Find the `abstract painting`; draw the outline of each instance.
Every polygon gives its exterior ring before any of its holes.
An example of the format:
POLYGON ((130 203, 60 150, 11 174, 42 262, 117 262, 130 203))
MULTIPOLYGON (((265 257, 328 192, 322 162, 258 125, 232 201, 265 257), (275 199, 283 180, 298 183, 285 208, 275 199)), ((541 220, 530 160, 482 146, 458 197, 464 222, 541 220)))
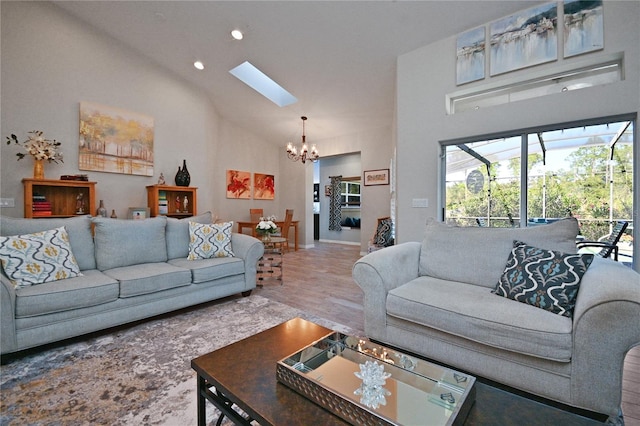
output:
POLYGON ((273 200, 275 196, 275 182, 274 175, 263 174, 259 173, 254 173, 254 199, 261 200, 273 200))
POLYGON ((459 35, 456 44, 456 84, 459 85, 470 82, 483 79, 485 76, 485 27, 479 27, 459 35))
POLYGON ((154 118, 145 115, 117 108, 86 102, 80 102, 79 170, 84 170, 148 176, 153 176, 154 156, 154 118))
POLYGON ((251 199, 251 173, 237 170, 227 170, 226 175, 226 192, 227 198, 240 199, 251 199))
POLYGON ((604 48, 603 2, 600 0, 591 1, 577 0, 565 0, 564 5, 564 57, 566 58, 584 53, 602 49, 604 48))
POLYGON ((557 3, 554 2, 526 10, 495 22, 490 25, 490 75, 493 76, 515 70, 551 61, 556 60, 558 55, 557 32, 557 3))

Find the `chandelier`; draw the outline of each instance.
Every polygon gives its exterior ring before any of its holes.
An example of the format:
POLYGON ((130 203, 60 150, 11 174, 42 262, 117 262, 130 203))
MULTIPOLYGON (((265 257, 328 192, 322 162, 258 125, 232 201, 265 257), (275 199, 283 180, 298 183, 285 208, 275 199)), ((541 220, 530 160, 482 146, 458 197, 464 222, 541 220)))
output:
POLYGON ((311 151, 309 151, 306 143, 305 128, 305 122, 307 119, 306 115, 301 117, 302 121, 303 119, 302 145, 299 149, 290 142, 288 143, 287 148, 287 152, 288 158, 294 161, 300 160, 303 164, 308 160, 312 162, 317 162, 319 158, 319 154, 317 149, 315 145, 311 146, 311 151))

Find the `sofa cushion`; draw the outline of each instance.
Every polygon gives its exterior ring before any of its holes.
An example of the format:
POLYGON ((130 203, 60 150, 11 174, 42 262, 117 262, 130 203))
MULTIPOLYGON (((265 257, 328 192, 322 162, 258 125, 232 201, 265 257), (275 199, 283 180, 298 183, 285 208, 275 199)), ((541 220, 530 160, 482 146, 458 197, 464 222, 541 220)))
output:
POLYGON ((195 260, 179 259, 173 259, 168 262, 171 264, 183 268, 191 270, 192 278, 192 283, 197 284, 204 283, 213 280, 243 274, 245 273, 244 261, 236 257, 228 257, 224 258, 215 258, 195 260))
POLYGON ((490 346, 532 356, 564 362, 570 362, 572 353, 572 319, 559 315, 551 315, 543 310, 521 303, 515 303, 508 299, 494 296, 490 289, 476 285, 427 277, 420 277, 389 292, 386 304, 387 313, 392 316, 409 321, 490 346))
POLYGON ((103 271, 126 266, 148 263, 165 262, 167 258, 167 248, 165 235, 166 217, 160 216, 142 220, 122 220, 98 217, 91 218, 95 225, 95 252, 97 269, 103 271))
POLYGON ((420 255, 419 274, 449 280, 485 286, 493 289, 501 274, 513 245, 515 239, 537 247, 569 253, 576 253, 576 237, 579 230, 576 218, 566 218, 551 224, 524 228, 457 227, 438 222, 433 222, 427 225, 420 255))
POLYGON ((561 252, 536 248, 515 240, 504 271, 493 293, 519 302, 526 303, 539 308, 571 318, 582 277, 593 260, 594 254, 566 254, 561 252))
POLYGON ((189 232, 190 238, 188 259, 191 260, 226 257, 235 257, 231 245, 231 235, 233 226, 233 222, 227 222, 216 224, 202 224, 195 222, 189 222, 189 232))
POLYGON ((14 236, 0 237, 0 257, 3 270, 16 288, 45 283, 82 275, 71 249, 67 232, 63 226, 52 230, 14 236))
POLYGON ((16 318, 22 318, 49 314, 98 305, 116 300, 119 293, 119 283, 96 269, 83 271, 83 276, 22 288, 16 290, 16 318))
POLYGON ((123 298, 137 296, 156 292, 191 284, 191 272, 187 269, 182 268, 163 262, 161 263, 146 263, 116 268, 104 271, 105 274, 119 281, 120 285, 120 297, 123 298))
POLYGON ((64 226, 69 236, 69 241, 80 270, 96 269, 96 265, 94 253, 94 242, 91 227, 91 219, 89 215, 66 218, 29 219, 0 216, 0 235, 6 236, 33 233, 52 229, 64 226))
POLYGON ((166 232, 167 254, 168 259, 181 258, 186 258, 189 253, 189 244, 190 240, 189 231, 189 222, 194 222, 206 224, 212 223, 212 216, 211 212, 206 212, 202 214, 182 219, 171 218, 167 218, 166 232))

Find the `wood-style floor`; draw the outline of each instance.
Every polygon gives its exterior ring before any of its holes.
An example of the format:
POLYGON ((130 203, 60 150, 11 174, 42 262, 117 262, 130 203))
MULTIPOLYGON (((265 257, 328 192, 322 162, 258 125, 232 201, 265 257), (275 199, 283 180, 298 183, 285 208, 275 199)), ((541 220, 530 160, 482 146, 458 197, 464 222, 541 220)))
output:
MULTIPOLYGON (((263 287, 255 289, 255 293, 345 325, 359 331, 364 331, 363 293, 353 280, 351 273, 353 264, 361 257, 359 253, 360 247, 338 244, 320 243, 316 241, 314 248, 288 252, 284 257, 284 285, 267 284, 263 287)), ((626 426, 640 426, 640 345, 629 351, 625 361, 623 381, 622 406, 626 426)))

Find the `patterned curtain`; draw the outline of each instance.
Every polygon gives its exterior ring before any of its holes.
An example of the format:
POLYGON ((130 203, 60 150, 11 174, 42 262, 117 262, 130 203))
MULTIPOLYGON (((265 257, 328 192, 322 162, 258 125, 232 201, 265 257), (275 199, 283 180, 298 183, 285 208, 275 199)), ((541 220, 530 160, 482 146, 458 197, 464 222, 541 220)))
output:
POLYGON ((333 231, 341 231, 341 189, 342 175, 330 177, 331 181, 331 195, 330 200, 329 219, 329 223, 328 230, 333 231))

